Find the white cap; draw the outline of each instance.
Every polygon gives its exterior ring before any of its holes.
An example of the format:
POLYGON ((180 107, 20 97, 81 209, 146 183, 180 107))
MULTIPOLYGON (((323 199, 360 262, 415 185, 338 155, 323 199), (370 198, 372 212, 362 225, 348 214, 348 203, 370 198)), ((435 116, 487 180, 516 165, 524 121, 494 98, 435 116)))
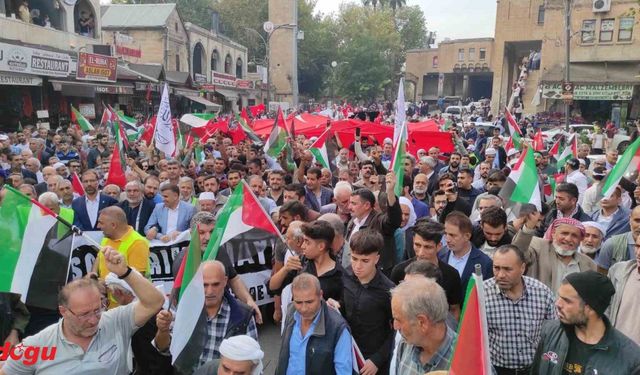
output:
POLYGON ((5 134, 0 134, 0 141, 5 141, 9 139, 9 137, 5 134))
POLYGON ((507 150, 507 156, 509 157, 519 153, 520 152, 516 149, 514 148, 507 150))
POLYGON ((486 149, 485 150, 485 155, 496 155, 496 150, 494 148, 490 147, 486 149))
POLYGON ((210 192, 201 192, 198 198, 200 200, 215 200, 215 196, 214 193, 210 192))
POLYGON ((607 229, 601 224, 597 222, 593 221, 588 221, 582 223, 584 227, 592 227, 598 229, 602 234, 604 236, 606 235, 607 229))
POLYGON ((66 165, 65 164, 61 162, 58 162, 53 165, 54 169, 57 169, 62 167, 66 167, 66 165))

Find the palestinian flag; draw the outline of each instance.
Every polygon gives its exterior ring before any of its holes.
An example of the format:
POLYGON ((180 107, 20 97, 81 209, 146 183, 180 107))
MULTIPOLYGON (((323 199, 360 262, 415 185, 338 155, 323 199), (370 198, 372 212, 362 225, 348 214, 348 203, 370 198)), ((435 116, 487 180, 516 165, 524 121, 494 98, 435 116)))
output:
POLYGON ((191 113, 183 115, 180 119, 180 123, 181 122, 188 126, 196 128, 205 127, 210 121, 216 117, 216 114, 204 113, 191 113))
POLYGON ((549 151, 549 156, 552 157, 557 160, 560 153, 560 147, 561 139, 558 139, 553 145, 549 151))
POLYGON ((391 169, 395 173, 396 179, 396 183, 394 191, 397 197, 399 197, 403 195, 404 163, 405 158, 406 154, 407 132, 407 122, 404 122, 401 127, 399 131, 400 134, 398 135, 396 144, 394 146, 394 151, 392 156, 391 165, 391 169))
POLYGON ((464 305, 461 316, 457 339, 455 343, 455 348, 452 357, 449 370, 449 375, 488 375, 492 374, 492 366, 490 360, 490 354, 486 313, 485 308, 485 295, 482 277, 474 273, 468 282, 464 305))
POLYGON ((82 130, 83 131, 87 132, 93 130, 94 130, 94 128, 90 122, 77 110, 72 105, 71 108, 72 113, 71 114, 72 119, 71 117, 72 122, 78 125, 82 130))
POLYGON ((170 349, 172 356, 172 364, 182 373, 192 373, 199 363, 199 359, 204 347, 206 336, 206 326, 207 316, 205 308, 205 295, 202 272, 200 265, 202 258, 202 251, 198 233, 198 228, 194 227, 191 234, 191 240, 188 251, 182 262, 174 284, 177 300, 177 306, 170 349))
POLYGON ((513 138, 510 136, 507 141, 505 145, 505 151, 507 151, 507 153, 510 149, 514 149, 515 147, 513 142, 513 138))
POLYGON ((538 181, 538 172, 536 167, 532 148, 528 147, 523 152, 514 166, 499 194, 507 202, 514 204, 532 204, 536 206, 539 211, 541 211, 541 194, 538 181))
POLYGON ((517 149, 521 150, 522 146, 522 132, 517 123, 517 122, 510 112, 508 108, 505 108, 505 116, 509 130, 509 133, 512 139, 513 144, 517 149))
POLYGON ((285 147, 287 146, 287 128, 281 108, 279 106, 277 113, 276 119, 274 123, 273 128, 264 146, 264 152, 273 158, 277 158, 285 147))
POLYGON ((565 147, 562 152, 557 158, 557 168, 559 169, 563 167, 569 159, 577 158, 577 138, 575 134, 569 138, 565 147))
POLYGON ((624 153, 606 177, 602 184, 602 196, 605 198, 609 198, 619 183, 625 173, 638 170, 640 163, 640 138, 638 138, 629 146, 627 148, 624 153))
POLYGON ((311 152, 314 157, 316 163, 322 165, 323 168, 331 169, 331 166, 328 154, 326 142, 330 134, 330 129, 326 129, 310 147, 309 151, 311 152))
POLYGON ((241 182, 235 189, 220 213, 213 232, 210 237, 215 240, 210 241, 204 255, 204 259, 208 260, 212 260, 216 259, 219 249, 228 242, 237 237, 255 231, 261 232, 271 238, 275 237, 280 238, 280 233, 269 215, 265 210, 258 199, 254 194, 245 180, 241 180, 241 182))
POLYGON ((9 186, 5 185, 6 195, 0 207, 0 242, 3 246, 0 250, 0 292, 20 293, 22 301, 30 305, 50 309, 56 309, 59 288, 66 283, 70 257, 72 236, 68 235, 69 231, 58 231, 58 226, 63 225, 40 208, 38 203, 9 186))
POLYGON ((236 119, 240 125, 241 129, 250 140, 255 144, 261 144, 263 143, 259 136, 257 135, 249 125, 250 120, 249 120, 245 107, 240 115, 236 114, 236 119))

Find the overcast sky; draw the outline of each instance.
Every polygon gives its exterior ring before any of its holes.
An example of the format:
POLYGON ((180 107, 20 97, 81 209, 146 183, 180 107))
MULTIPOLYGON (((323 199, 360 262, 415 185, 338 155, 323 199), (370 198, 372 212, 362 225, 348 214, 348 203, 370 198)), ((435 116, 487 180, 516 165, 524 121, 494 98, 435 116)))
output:
MULTIPOLYGON (((452 39, 490 37, 494 37, 496 0, 407 0, 407 6, 419 5, 425 14, 428 31, 437 31, 437 42, 447 37, 452 39)), ((354 2, 361 3, 361 0, 317 0, 316 12, 328 13, 337 12, 340 5, 345 2, 354 2)))

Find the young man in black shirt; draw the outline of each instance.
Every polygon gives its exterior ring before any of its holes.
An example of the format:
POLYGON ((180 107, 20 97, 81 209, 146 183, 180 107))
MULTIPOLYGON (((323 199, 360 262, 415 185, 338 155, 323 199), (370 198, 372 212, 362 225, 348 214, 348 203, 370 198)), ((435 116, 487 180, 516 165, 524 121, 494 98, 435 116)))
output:
POLYGON ((363 229, 353 234, 350 240, 351 258, 351 265, 343 273, 344 294, 341 305, 330 299, 328 304, 339 308, 350 326, 352 335, 359 347, 365 360, 361 373, 375 373, 379 375, 388 374, 394 332, 392 326, 392 318, 390 291, 395 285, 392 281, 387 278, 377 266, 380 259, 380 252, 384 246, 384 239, 380 233, 371 229, 363 229))
POLYGON ((453 316, 457 319, 459 316, 463 293, 461 286, 460 277, 456 269, 444 262, 439 261, 437 254, 442 249, 442 238, 444 230, 442 224, 432 221, 425 221, 418 224, 413 227, 414 236, 413 241, 413 245, 416 256, 408 260, 398 264, 393 269, 391 275, 391 280, 397 284, 404 279, 405 273, 405 267, 417 259, 425 260, 437 265, 442 273, 442 277, 437 281, 445 291, 450 310, 453 316))

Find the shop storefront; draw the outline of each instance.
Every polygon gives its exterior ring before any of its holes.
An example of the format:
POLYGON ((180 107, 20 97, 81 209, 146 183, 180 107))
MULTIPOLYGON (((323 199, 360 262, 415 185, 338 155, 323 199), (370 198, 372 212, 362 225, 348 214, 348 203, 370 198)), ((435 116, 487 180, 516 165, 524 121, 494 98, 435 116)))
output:
MULTIPOLYGON (((638 97, 640 89, 640 85, 635 85, 632 83, 574 83, 572 113, 574 117, 581 118, 587 123, 591 123, 595 121, 602 123, 610 119, 614 121, 618 127, 625 124, 630 117, 630 114, 638 111, 633 108, 639 106, 638 97)), ((552 111, 556 109, 560 110, 564 104, 563 99, 563 92, 561 83, 556 82, 542 84, 542 90, 541 97, 547 101, 547 109, 552 111)))
POLYGON ((60 111, 60 103, 53 102, 47 93, 44 83, 45 77, 65 78, 71 75, 72 59, 70 54, 8 43, 0 42, 0 116, 1 120, 0 125, 3 130, 14 129, 20 124, 24 125, 37 123, 36 110, 48 109, 51 116, 57 116, 60 111))

